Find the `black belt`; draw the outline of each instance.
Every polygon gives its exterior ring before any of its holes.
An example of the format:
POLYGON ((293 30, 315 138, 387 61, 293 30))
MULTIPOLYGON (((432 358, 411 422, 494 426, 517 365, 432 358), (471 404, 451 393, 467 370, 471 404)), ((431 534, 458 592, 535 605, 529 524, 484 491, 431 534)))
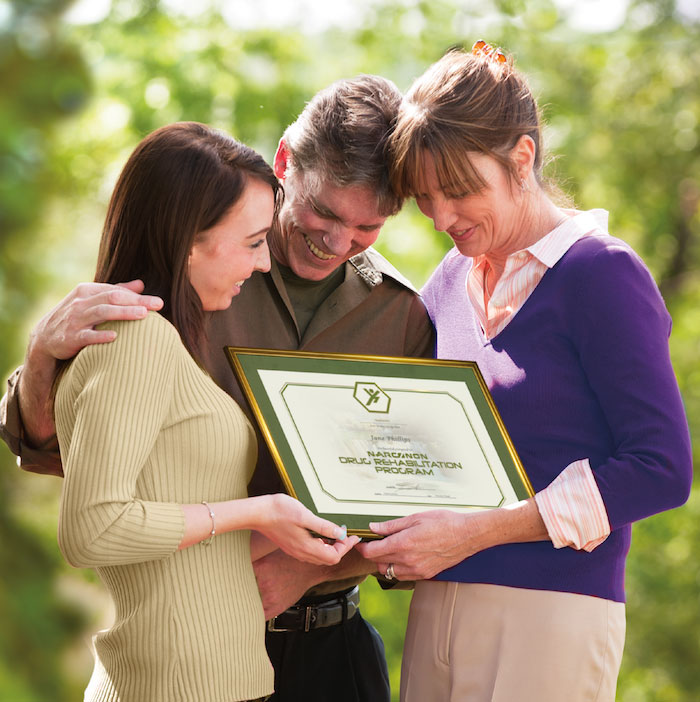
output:
POLYGON ((346 593, 330 595, 328 600, 320 603, 304 605, 295 605, 268 621, 267 628, 268 632, 308 631, 319 628, 334 626, 352 618, 359 609, 359 587, 356 586, 346 593))

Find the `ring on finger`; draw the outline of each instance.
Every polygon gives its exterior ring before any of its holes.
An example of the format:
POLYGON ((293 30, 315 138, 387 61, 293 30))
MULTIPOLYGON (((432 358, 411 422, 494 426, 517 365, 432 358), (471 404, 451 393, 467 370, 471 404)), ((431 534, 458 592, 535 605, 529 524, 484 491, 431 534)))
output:
POLYGON ((394 570, 394 566, 393 564, 389 564, 386 570, 386 578, 390 580, 395 580, 396 576, 394 570))

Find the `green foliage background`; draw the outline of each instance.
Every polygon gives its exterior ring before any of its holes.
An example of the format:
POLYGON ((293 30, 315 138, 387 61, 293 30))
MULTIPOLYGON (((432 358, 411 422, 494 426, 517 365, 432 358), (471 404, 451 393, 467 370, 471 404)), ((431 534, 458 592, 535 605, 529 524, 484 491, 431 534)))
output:
MULTIPOLYGON (((630 0, 624 22, 614 30, 592 34, 575 29, 562 6, 550 0, 366 0, 349 21, 311 30, 308 3, 299 2, 299 16, 284 28, 243 28, 231 19, 231 4, 220 0, 187 4, 170 0, 113 0, 105 17, 88 25, 67 22, 68 0, 0 0, 0 374, 7 375, 21 360, 28 332, 39 317, 80 280, 91 279, 105 205, 120 166, 140 138, 156 127, 183 118, 220 126, 272 158, 278 137, 313 93, 337 78, 368 71, 393 79, 402 90, 447 48, 485 38, 511 51, 539 96, 549 125, 545 136, 555 159, 549 169, 580 208, 603 207, 611 211, 611 231, 633 244, 656 276, 674 320, 672 354, 694 436, 700 429, 700 146, 698 135, 700 116, 700 15, 687 0, 630 0)), ((11 702, 59 702, 80 698, 91 668, 89 634, 109 621, 109 605, 95 576, 65 566, 54 541, 60 480, 21 473, 3 445, 0 460, 0 700, 11 702)), ((700 494, 697 486, 687 506, 636 525, 628 569, 628 637, 617 699, 625 702, 700 700, 700 564, 693 551, 700 538, 700 494)), ((423 283, 448 246, 411 204, 385 227, 379 248, 418 285, 423 283)), ((384 636, 396 693, 408 592, 383 593, 371 581, 363 585, 364 611, 384 636)))

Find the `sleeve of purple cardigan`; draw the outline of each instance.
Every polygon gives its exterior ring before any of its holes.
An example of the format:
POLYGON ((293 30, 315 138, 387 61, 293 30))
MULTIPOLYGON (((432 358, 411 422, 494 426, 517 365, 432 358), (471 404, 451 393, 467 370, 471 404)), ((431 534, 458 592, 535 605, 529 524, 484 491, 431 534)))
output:
POLYGON ((642 261, 625 243, 613 241, 591 258, 577 289, 577 313, 571 321, 574 338, 585 373, 606 417, 614 439, 615 452, 603 461, 591 466, 613 529, 682 504, 688 499, 692 478, 692 459, 688 426, 675 374, 671 364, 668 341, 671 327, 671 320, 654 280, 642 261))

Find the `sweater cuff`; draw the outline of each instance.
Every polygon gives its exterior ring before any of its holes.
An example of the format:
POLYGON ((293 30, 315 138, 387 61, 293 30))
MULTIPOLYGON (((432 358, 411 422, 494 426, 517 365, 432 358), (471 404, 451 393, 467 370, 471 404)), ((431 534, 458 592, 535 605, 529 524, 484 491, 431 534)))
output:
POLYGON ((603 542, 611 532, 607 513, 601 495, 590 466, 588 458, 575 461, 565 468, 549 486, 535 495, 536 504, 555 548, 569 547, 590 552, 603 542))

